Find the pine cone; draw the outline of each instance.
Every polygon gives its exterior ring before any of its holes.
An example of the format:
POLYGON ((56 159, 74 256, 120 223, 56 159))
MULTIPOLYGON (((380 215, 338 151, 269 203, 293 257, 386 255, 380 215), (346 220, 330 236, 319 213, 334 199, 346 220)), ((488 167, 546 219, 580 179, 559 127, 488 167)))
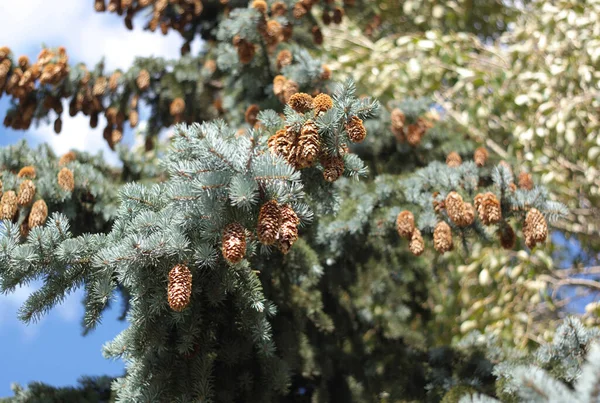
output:
POLYGON ((283 40, 282 27, 280 23, 273 19, 268 21, 267 20, 266 29, 266 37, 265 37, 267 44, 271 45, 275 45, 283 40))
POLYGON ((462 159, 459 154, 455 152, 450 152, 452 153, 449 153, 446 160, 446 164, 450 167, 457 167, 461 165, 462 163, 462 159))
POLYGON ((333 182, 343 175, 345 165, 342 157, 336 156, 323 156, 320 161, 324 168, 323 175, 324 179, 329 182, 333 182))
POLYGON ((4 219, 12 221, 18 210, 17 196, 15 192, 10 190, 3 194, 0 200, 1 214, 0 219, 4 219))
POLYGON ((311 30, 313 37, 313 42, 318 45, 322 45, 324 40, 324 38, 322 32, 318 26, 316 25, 314 26, 313 26, 311 30))
POLYGON ((291 96, 287 104, 295 111, 299 113, 305 113, 311 110, 313 105, 313 98, 309 94, 303 93, 296 93, 291 96))
POLYGON ((171 102, 169 110, 171 116, 177 116, 183 114, 185 111, 186 104, 184 100, 180 97, 177 97, 171 102))
POLYGON ((463 227, 469 225, 469 219, 468 212, 466 208, 465 204, 461 195, 454 191, 447 194, 444 205, 449 218, 453 222, 458 226, 463 227))
POLYGON ((68 167, 63 167, 59 172, 57 177, 58 179, 58 185, 63 189, 72 192, 75 186, 73 173, 68 167))
POLYGON ((281 213, 279 205, 276 200, 271 200, 262 205, 260 210, 258 219, 257 230, 258 240, 265 245, 271 245, 275 243, 281 226, 281 213))
POLYGON ((461 223, 463 227, 471 225, 474 221, 475 217, 475 211, 473 205, 470 203, 464 203, 463 219, 461 223))
POLYGON ((317 115, 322 112, 325 112, 333 107, 333 102, 330 96, 326 94, 318 94, 313 100, 313 107, 315 111, 316 116, 317 115))
POLYGON ((285 3, 281 1, 277 1, 272 4, 271 9, 271 14, 273 17, 284 16, 287 12, 287 7, 285 3))
POLYGON ((39 226, 44 225, 46 221, 48 214, 48 208, 44 200, 40 199, 35 202, 32 207, 28 219, 28 224, 29 228, 33 228, 39 226))
POLYGON ((398 214, 396 222, 396 226, 398 234, 403 238, 410 239, 415 229, 415 224, 414 215, 409 211, 405 210, 398 214))
POLYGON ((139 114, 136 110, 132 110, 129 114, 129 119, 130 127, 133 128, 137 126, 139 122, 139 114))
POLYGON ((278 75, 274 77, 273 82, 273 93, 277 96, 282 96, 287 79, 282 75, 278 75))
POLYGON ((256 52, 256 49, 254 44, 244 39, 240 39, 236 47, 239 59, 241 64, 247 64, 251 62, 256 52))
POLYGON ((323 65, 322 68, 323 70, 320 77, 322 80, 326 81, 330 79, 332 75, 332 71, 331 70, 327 65, 323 65))
POLYGON ((336 24, 341 24, 344 13, 343 9, 339 7, 336 7, 333 12, 333 22, 336 24))
POLYGON ((19 171, 17 177, 22 178, 35 179, 36 177, 36 171, 35 167, 31 166, 25 166, 19 171))
POLYGON ((136 80, 136 83, 138 87, 141 91, 144 91, 148 89, 150 85, 150 75, 148 71, 144 69, 140 71, 136 80))
POLYGON ((293 60, 293 56, 291 52, 289 50, 285 49, 286 50, 283 50, 278 53, 276 61, 277 65, 277 69, 280 70, 284 67, 292 64, 293 60))
POLYGON ((516 235, 512 227, 508 223, 504 223, 499 230, 499 236, 500 242, 503 248, 509 250, 513 249, 516 243, 516 235))
POLYGON ((546 241, 548 233, 548 228, 547 223, 542 213, 538 210, 532 207, 527 213, 523 227, 523 233, 525 237, 526 243, 528 247, 533 248, 537 243, 541 243, 546 241))
POLYGON ((26 206, 30 204, 33 200, 36 191, 36 187, 34 183, 30 180, 25 180, 20 184, 19 191, 17 197, 17 202, 19 206, 26 206))
POLYGON ((256 104, 252 104, 246 109, 245 114, 245 120, 250 126, 254 127, 258 121, 257 116, 260 111, 260 107, 256 104))
POLYGON ((423 128, 419 124, 415 123, 407 126, 407 130, 406 139, 409 144, 410 145, 414 147, 418 146, 419 145, 424 134, 423 128))
POLYGON ((169 271, 168 296, 168 301, 171 309, 177 312, 181 312, 189 305, 192 291, 192 275, 188 267, 182 264, 177 264, 169 271))
POLYGON ((519 188, 527 190, 532 190, 534 185, 532 177, 529 173, 523 171, 519 174, 518 181, 519 188))
POLYGON ((403 129, 405 124, 406 118, 405 114, 398 108, 396 108, 392 110, 390 118, 391 118, 391 123, 392 129, 402 130, 403 129))
POLYGON ((260 13, 264 14, 266 13, 268 8, 267 3, 263 0, 254 0, 252 3, 251 7, 258 10, 260 13))
POLYGON ((119 84, 119 80, 122 75, 119 71, 115 71, 111 76, 109 80, 109 87, 110 91, 114 93, 117 89, 119 84))
POLYGON ((453 249, 452 231, 449 225, 444 221, 440 221, 436 226, 433 233, 434 247, 438 252, 442 254, 453 249))
POLYGON ((104 0, 95 0, 94 7, 95 11, 98 12, 103 12, 107 9, 106 8, 104 0))
POLYGON ((294 7, 293 10, 293 16, 295 19, 299 19, 306 15, 308 11, 307 10, 301 2, 297 2, 294 7))
POLYGON ((238 223, 231 223, 224 229, 222 239, 222 252, 223 256, 229 263, 234 264, 239 262, 244 258, 246 251, 246 240, 245 229, 238 223))
POLYGON ((299 89, 299 86, 295 81, 291 80, 287 80, 284 85, 283 88, 282 96, 283 98, 283 102, 287 103, 294 94, 298 93, 299 89))
POLYGON ((108 87, 108 80, 103 76, 99 76, 95 81, 92 91, 93 96, 104 96, 108 87))
POLYGON ((474 199, 475 207, 478 213, 480 218, 484 225, 489 225, 497 223, 502 219, 501 207, 499 202, 494 193, 488 192, 484 194, 478 194, 474 199))
POLYGON ((480 147, 475 150, 474 155, 474 161, 478 167, 483 167, 487 161, 489 154, 486 148, 482 147, 480 147))
POLYGON ((58 163, 59 167, 62 166, 68 165, 70 163, 74 161, 76 161, 76 155, 74 151, 70 151, 61 156, 58 163))
POLYGON ((60 117, 56 119, 54 123, 54 132, 59 135, 62 130, 62 121, 60 117))
POLYGON ((361 119, 356 116, 352 116, 346 124, 346 129, 348 136, 349 140, 354 143, 358 143, 362 142, 365 138, 367 134, 366 130, 361 119))
POLYGON ((415 229, 412 234, 411 239, 409 245, 409 250, 416 256, 420 256, 424 251, 424 241, 422 237, 421 233, 419 229, 415 229))
POLYGON ((21 224, 19 230, 20 228, 20 234, 23 238, 27 238, 29 234, 30 230, 30 228, 28 224, 28 220, 26 218, 21 224))
POLYGON ((287 254, 298 238, 298 230, 299 218, 292 208, 292 207, 287 204, 281 207, 281 225, 279 233, 279 240, 278 245, 280 250, 283 254, 287 254))
POLYGON ((320 151, 320 139, 316 123, 312 120, 307 120, 302 127, 300 135, 298 138, 295 161, 296 168, 301 169, 311 166, 314 162, 320 151))

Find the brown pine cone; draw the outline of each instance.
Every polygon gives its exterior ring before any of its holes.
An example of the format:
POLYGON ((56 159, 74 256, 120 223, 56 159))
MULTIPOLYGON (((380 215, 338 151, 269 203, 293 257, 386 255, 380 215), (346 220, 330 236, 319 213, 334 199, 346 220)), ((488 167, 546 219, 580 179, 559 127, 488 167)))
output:
POLYGON ((285 49, 278 53, 276 61, 277 65, 277 69, 280 70, 284 67, 292 64, 293 60, 293 56, 291 52, 289 50, 285 49))
POLYGON ((283 86, 282 98, 283 102, 287 103, 294 94, 298 93, 299 89, 299 86, 295 81, 291 80, 287 80, 283 86))
POLYGON ((342 157, 336 156, 325 156, 321 158, 321 163, 324 167, 323 176, 325 180, 329 182, 333 182, 343 175, 345 165, 342 157))
POLYGON ((509 250, 513 249, 516 243, 516 235, 512 227, 508 223, 504 223, 498 231, 500 242, 503 248, 509 250))
POLYGON ((502 219, 501 205, 494 193, 488 192, 484 194, 477 194, 474 200, 475 207, 483 224, 485 225, 489 225, 497 223, 502 219))
POLYGON ((525 237, 526 243, 528 247, 533 248, 537 243, 541 243, 546 241, 548 233, 548 228, 546 220, 542 213, 538 210, 532 207, 527 213, 523 227, 523 233, 525 237))
POLYGON ((229 263, 234 264, 239 262, 244 258, 246 251, 246 240, 245 229, 238 223, 231 223, 224 228, 222 239, 222 252, 223 256, 229 263))
POLYGON ((76 155, 74 151, 70 151, 61 156, 58 163, 59 167, 61 167, 67 165, 72 162, 76 160, 76 155))
POLYGON ((289 98, 288 104, 293 110, 299 113, 305 113, 311 110, 313 106, 313 98, 309 94, 303 93, 295 93, 289 98))
POLYGON ((409 245, 409 250, 416 256, 420 256, 424 251, 424 247, 425 247, 423 238, 419 229, 415 229, 412 234, 411 239, 409 245))
POLYGON ((367 133, 362 120, 356 116, 352 116, 345 126, 348 136, 349 140, 354 143, 359 143, 363 141, 366 137, 367 133))
POLYGON ((13 220, 18 210, 18 205, 17 196, 15 192, 10 190, 3 194, 0 200, 0 204, 1 212, 0 219, 13 220))
POLYGON ((519 174, 518 181, 519 188, 527 190, 532 190, 534 186, 533 180, 531 175, 528 173, 523 171, 519 174))
POLYGON ((151 78, 149 72, 144 69, 140 71, 136 80, 137 87, 142 91, 144 91, 148 89, 150 85, 150 82, 151 78))
POLYGON ((260 111, 260 107, 256 104, 252 104, 246 109, 245 114, 245 120, 250 126, 254 127, 255 125, 258 121, 257 116, 260 111))
POLYGON ((171 102, 169 110, 171 116, 177 116, 183 114, 185 111, 186 104, 184 100, 180 97, 177 97, 171 102))
POLYGON ((35 167, 31 166, 25 166, 19 171, 17 177, 22 178, 35 179, 36 177, 36 171, 35 167))
POLYGON ((31 180, 27 179, 21 183, 19 187, 19 191, 17 197, 17 204, 20 206, 27 206, 32 202, 35 195, 36 190, 36 186, 31 180))
POLYGON ((313 107, 317 115, 322 112, 325 112, 333 107, 333 101, 329 95, 325 94, 318 94, 313 100, 313 107))
POLYGON ((268 139, 268 148, 272 154, 284 157, 291 165, 295 165, 295 160, 296 148, 295 146, 297 134, 290 125, 283 129, 281 129, 268 139))
POLYGON ((192 290, 192 274, 188 267, 183 264, 177 264, 169 271, 168 296, 168 302, 172 310, 179 312, 183 311, 190 303, 192 290))
POLYGON ((446 197, 444 204, 447 213, 449 218, 457 225, 462 227, 467 226, 468 218, 466 215, 466 210, 464 201, 461 195, 454 191, 451 191, 446 197))
POLYGON ((283 254, 287 254, 298 238, 298 230, 299 218, 292 208, 292 207, 287 204, 281 207, 281 227, 279 233, 279 240, 278 245, 280 250, 283 254))
POLYGON ((48 208, 44 200, 40 199, 35 202, 32 207, 28 219, 28 225, 30 229, 39 226, 44 225, 46 221, 48 214, 48 208))
POLYGON ((268 8, 267 3, 263 0, 254 0, 252 3, 251 7, 258 10, 260 13, 264 14, 266 13, 268 8))
POLYGON ((462 163, 462 159, 459 154, 455 152, 450 152, 452 153, 449 153, 446 160, 446 164, 450 167, 457 167, 461 165, 462 163))
POLYGON ((271 9, 271 14, 273 17, 284 16, 287 12, 287 7, 285 3, 281 1, 277 1, 272 4, 271 9))
POLYGON ((449 225, 444 221, 440 221, 436 226, 433 233, 434 247, 438 252, 442 254, 453 249, 452 231, 449 225))
POLYGON ((410 239, 415 229, 415 222, 413 213, 409 211, 405 210, 398 214, 396 221, 396 228, 399 235, 403 238, 410 239))
POLYGON ((300 135, 298 138, 295 161, 297 169, 307 168, 313 164, 319 154, 320 148, 320 139, 316 123, 312 120, 307 120, 302 127, 300 135))
POLYGON ((73 173, 68 167, 63 167, 59 172, 57 176, 58 181, 58 185, 63 189, 67 191, 73 191, 75 186, 73 173))
POLYGON ((281 213, 279 205, 276 200, 271 200, 262 205, 261 210, 260 208, 257 226, 257 232, 258 240, 265 245, 271 245, 275 243, 281 226, 281 213))
POLYGON ((482 147, 480 147, 475 150, 474 155, 474 160, 475 164, 479 167, 483 167, 487 161, 489 154, 486 148, 482 147))

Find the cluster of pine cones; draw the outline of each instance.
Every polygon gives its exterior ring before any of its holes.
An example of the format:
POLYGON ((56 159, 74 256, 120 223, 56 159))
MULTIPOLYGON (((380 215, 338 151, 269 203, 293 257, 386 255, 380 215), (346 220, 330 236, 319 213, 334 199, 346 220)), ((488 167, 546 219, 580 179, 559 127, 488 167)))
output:
MULTIPOLYGON (((344 173, 344 163, 343 156, 349 152, 347 145, 343 142, 337 155, 330 155, 324 152, 321 139, 316 122, 309 118, 299 129, 291 125, 277 131, 268 141, 268 147, 271 153, 281 156, 291 165, 298 169, 303 169, 313 166, 318 160, 324 168, 323 175, 328 182, 334 182, 344 173)), ((288 104, 294 111, 302 114, 313 111, 316 116, 327 111, 333 107, 333 100, 326 94, 319 94, 315 98, 305 93, 296 93, 290 97, 288 104)), ((345 124, 345 130, 349 141, 355 143, 361 142, 366 138, 367 132, 362 120, 356 116, 351 116, 345 124)))
MULTIPOLYGON (((516 243, 516 234, 506 219, 503 219, 501 203, 493 192, 480 193, 475 196, 472 203, 465 202, 462 196, 455 191, 450 191, 444 199, 440 201, 438 192, 433 193, 433 202, 434 210, 441 215, 445 210, 448 220, 457 227, 462 228, 471 226, 477 216, 485 226, 499 224, 498 234, 501 245, 506 249, 513 249, 516 243)), ((547 239, 548 227, 545 217, 540 211, 534 208, 530 208, 527 213, 523 225, 523 233, 526 245, 531 249, 547 239)), ((424 250, 424 242, 420 232, 416 227, 413 214, 408 211, 403 211, 397 216, 396 225, 399 236, 410 240, 409 248, 414 255, 420 255, 424 250)), ((453 249, 452 230, 450 225, 445 220, 441 219, 434 228, 433 236, 434 248, 440 253, 444 253, 453 249)), ((519 187, 528 190, 533 189, 533 182, 530 174, 523 172, 519 175, 519 187)), ((474 160, 478 166, 484 166, 489 154, 485 148, 479 148, 475 151, 474 160)), ((447 157, 447 164, 451 167, 461 166, 462 160, 458 153, 452 152, 447 157)), ((516 185, 512 182, 509 187, 515 191, 516 185)), ((508 163, 502 162, 505 166, 509 167, 508 163)))
POLYGON ((428 130, 432 128, 436 119, 436 115, 429 113, 416 119, 416 121, 412 123, 406 124, 406 115, 398 108, 394 108, 391 112, 391 130, 399 143, 407 142, 410 146, 414 147, 418 146, 428 130))

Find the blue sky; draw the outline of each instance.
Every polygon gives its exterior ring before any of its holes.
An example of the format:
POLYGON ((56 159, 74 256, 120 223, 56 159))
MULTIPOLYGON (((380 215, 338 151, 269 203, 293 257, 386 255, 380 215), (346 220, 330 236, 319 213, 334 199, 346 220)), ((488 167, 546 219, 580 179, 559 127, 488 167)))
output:
MULTIPOLYGON (((31 284, 8 296, 0 295, 0 355, 2 363, 0 367, 0 397, 11 396, 10 383, 15 382, 25 384, 31 381, 40 381, 59 386, 74 385, 80 375, 121 375, 124 370, 123 362, 104 360, 100 347, 125 328, 125 323, 117 321, 120 300, 114 303, 115 309, 107 313, 101 326, 88 336, 82 338, 80 322, 83 314, 81 289, 74 293, 39 322, 31 325, 24 325, 16 319, 17 309, 37 284, 31 284)), ((72 63, 83 62, 92 66, 104 55, 107 70, 118 68, 126 69, 136 56, 162 56, 170 58, 178 57, 181 40, 176 34, 163 35, 144 32, 139 21, 134 31, 127 31, 121 19, 115 15, 93 13, 93 0, 23 0, 16 2, 0 1, 0 13, 2 20, 0 27, 0 45, 10 46, 16 56, 26 55, 34 61, 43 44, 50 47, 65 46, 72 63)), ((0 146, 14 143, 24 138, 32 145, 47 141, 59 154, 74 149, 95 152, 102 151, 110 161, 116 161, 114 154, 110 151, 102 137, 103 122, 94 130, 89 128, 88 121, 81 114, 72 119, 65 113, 62 133, 56 136, 51 125, 42 125, 27 132, 18 132, 0 127, 0 146)), ((8 103, 6 95, 0 99, 0 116, 4 116, 8 103)), ((196 42, 191 49, 195 52, 200 45, 196 42)), ((131 141, 131 133, 126 133, 126 140, 131 141)))

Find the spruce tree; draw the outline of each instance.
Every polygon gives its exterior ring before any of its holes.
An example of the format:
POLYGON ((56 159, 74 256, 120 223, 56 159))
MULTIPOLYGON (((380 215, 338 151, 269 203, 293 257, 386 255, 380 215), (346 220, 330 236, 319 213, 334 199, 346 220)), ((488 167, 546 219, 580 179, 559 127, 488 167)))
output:
MULTIPOLYGON (((85 114, 93 128, 106 119, 103 136, 124 164, 120 170, 107 165, 101 158, 76 151, 58 157, 46 145, 32 151, 24 142, 1 150, 3 227, 0 239, 0 289, 6 293, 37 278, 44 281, 18 311, 22 321, 35 321, 79 286, 85 289, 83 328, 92 332, 116 292, 124 294, 128 328, 102 348, 105 356, 126 361, 126 374, 111 384, 115 400, 125 402, 303 402, 452 401, 530 396, 514 379, 526 364, 560 369, 555 375, 572 386, 582 362, 572 363, 573 352, 545 350, 524 358, 512 350, 540 343, 558 315, 545 278, 555 278, 547 240, 552 224, 570 213, 536 175, 523 171, 520 153, 496 142, 498 131, 476 136, 437 96, 435 85, 403 93, 373 83, 359 73, 349 80, 345 63, 357 55, 326 50, 330 32, 359 27, 365 35, 391 39, 399 31, 431 30, 415 42, 421 50, 439 46, 436 35, 465 31, 454 47, 500 37, 519 14, 511 5, 488 2, 446 10, 433 2, 406 2, 401 12, 407 22, 398 29, 391 18, 399 13, 396 2, 288 0, 93 0, 95 11, 116 13, 128 27, 141 22, 151 31, 177 30, 182 36, 181 59, 138 58, 128 71, 106 71, 102 63, 94 67, 69 63, 68 48, 44 48, 35 62, 13 54, 8 47, 0 48, 0 89, 12 100, 3 124, 23 131, 39 121, 52 120, 58 134, 66 115, 85 114), (126 126, 137 127, 144 107, 150 109, 142 147, 129 149, 121 143, 126 126), (190 54, 190 43, 199 36, 204 41, 200 54, 190 54), (158 134, 172 125, 174 135, 161 144, 158 134), (497 31, 481 23, 496 20, 497 31)), ((28 401, 29 396, 71 391, 48 391, 44 385, 30 385, 29 389, 15 388, 15 401, 28 401)), ((570 397, 564 386, 539 372, 539 381, 570 397)), ((576 393, 589 393, 592 367, 582 377, 576 393)), ((437 84, 457 83, 456 77, 442 77, 437 84)), ((425 70, 416 58, 409 68, 425 70)), ((595 338, 576 323, 576 332, 595 338)), ((557 344, 569 338, 558 331, 557 344)))

